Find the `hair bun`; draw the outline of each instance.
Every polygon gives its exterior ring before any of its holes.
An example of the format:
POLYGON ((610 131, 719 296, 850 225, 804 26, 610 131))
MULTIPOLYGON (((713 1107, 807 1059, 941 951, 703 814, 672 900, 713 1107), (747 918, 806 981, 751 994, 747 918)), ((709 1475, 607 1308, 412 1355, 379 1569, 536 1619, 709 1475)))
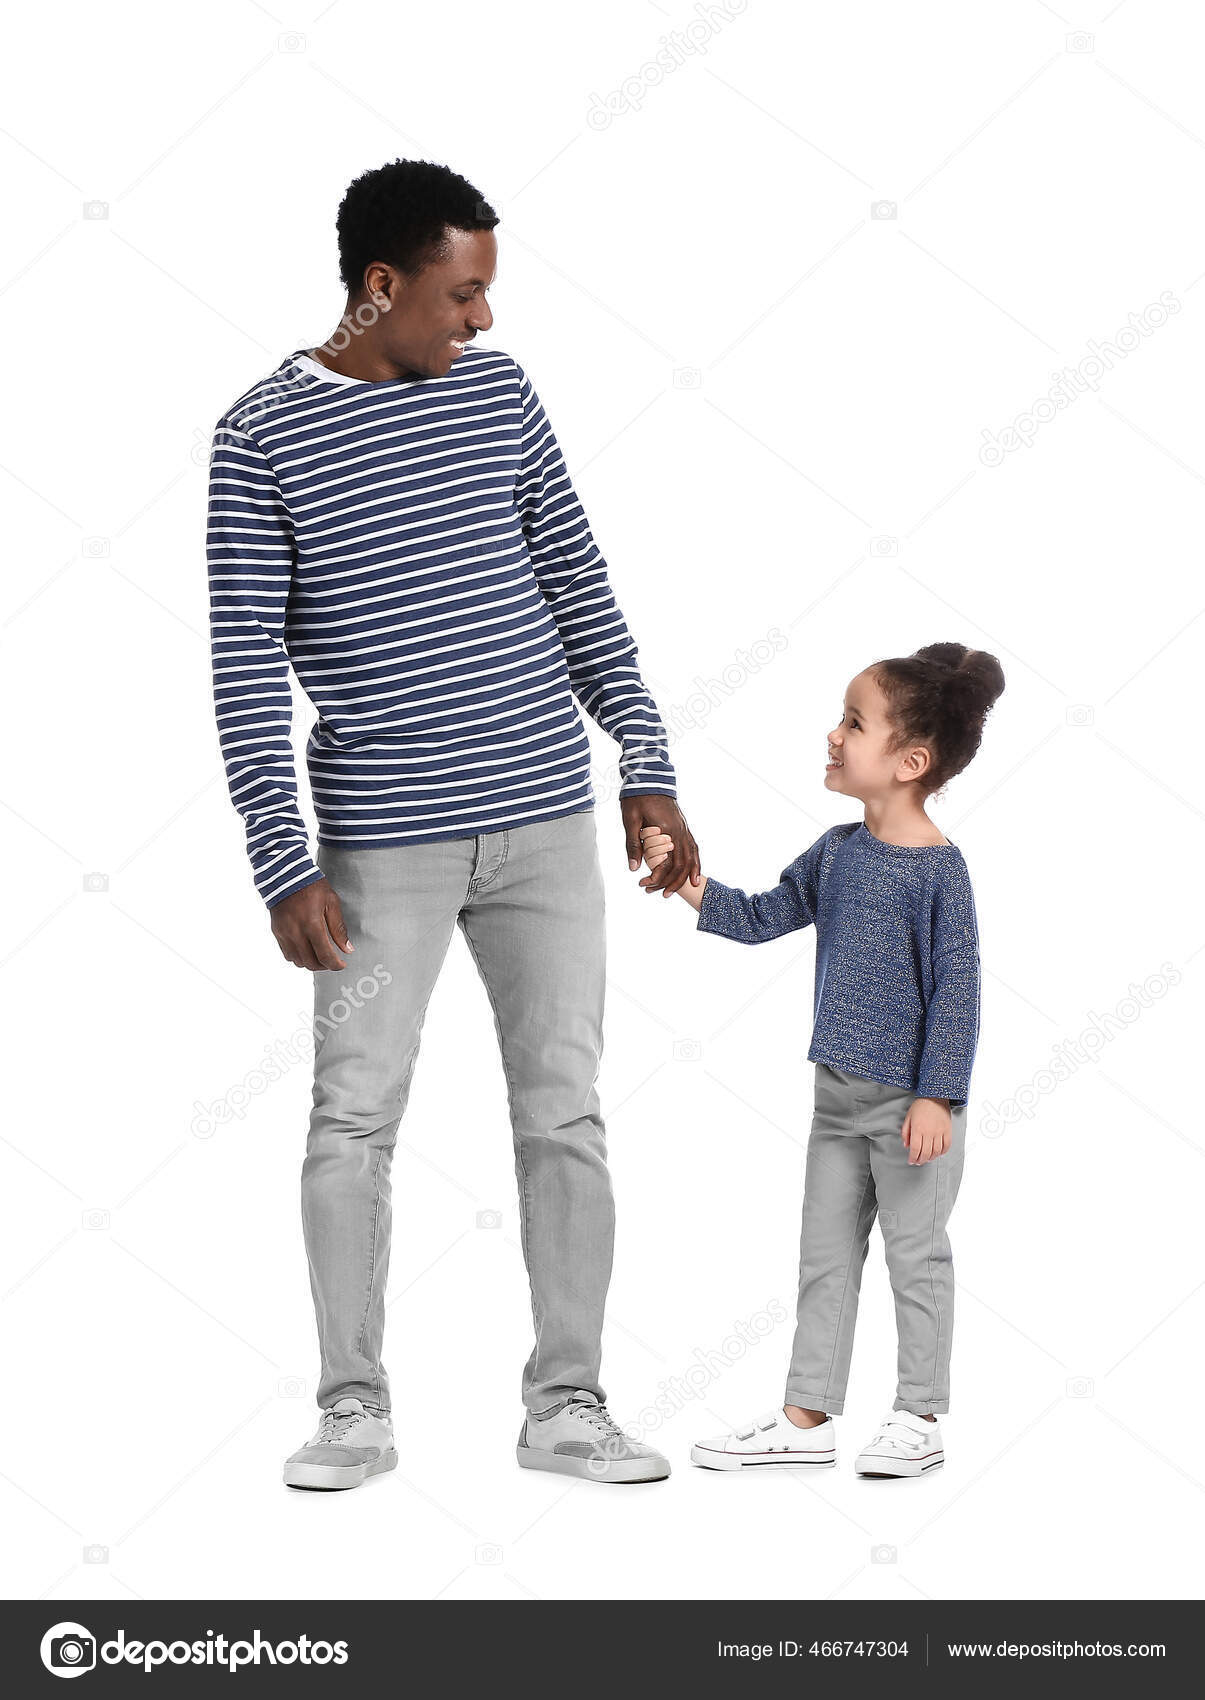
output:
POLYGON ((948 780, 964 770, 980 746, 985 716, 1005 688, 1004 673, 996 656, 960 643, 937 643, 921 647, 909 656, 892 657, 875 663, 874 674, 888 701, 888 717, 893 730, 893 749, 913 741, 927 744, 934 758, 932 776, 925 776, 924 795, 941 792, 948 780))
POLYGON ((955 702, 959 705, 973 705, 985 713, 1003 692, 1005 682, 1002 668, 996 657, 987 652, 967 648, 960 661, 952 665, 939 681, 946 700, 955 702))

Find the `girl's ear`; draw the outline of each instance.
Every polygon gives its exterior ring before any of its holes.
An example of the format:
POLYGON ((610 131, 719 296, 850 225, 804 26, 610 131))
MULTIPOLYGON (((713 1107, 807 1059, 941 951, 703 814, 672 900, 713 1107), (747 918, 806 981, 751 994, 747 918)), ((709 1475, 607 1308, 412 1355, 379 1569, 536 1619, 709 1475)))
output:
POLYGON ((901 759, 901 765, 903 776, 909 779, 921 777, 933 767, 933 757, 927 746, 917 745, 907 751, 901 759))

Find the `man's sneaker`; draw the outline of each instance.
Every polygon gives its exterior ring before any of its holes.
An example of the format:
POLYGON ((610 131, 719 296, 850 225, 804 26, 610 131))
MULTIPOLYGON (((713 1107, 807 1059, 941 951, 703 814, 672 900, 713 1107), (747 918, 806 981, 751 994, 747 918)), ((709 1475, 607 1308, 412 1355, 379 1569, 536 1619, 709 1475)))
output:
POLYGON ((367 1412, 359 1399, 348 1396, 323 1410, 319 1429, 311 1441, 290 1456, 284 1465, 283 1480, 290 1487, 322 1490, 334 1490, 356 1487, 368 1477, 395 1468, 398 1461, 390 1419, 367 1412))
POLYGON ((632 1441, 614 1421, 605 1406, 586 1394, 580 1394, 546 1413, 526 1416, 516 1449, 518 1462, 524 1468, 548 1471, 609 1483, 636 1483, 663 1480, 671 1474, 668 1461, 651 1447, 632 1441))
POLYGON ((831 1417, 816 1426, 805 1428, 794 1425, 781 1409, 762 1415, 744 1427, 692 1446, 691 1461, 711 1469, 730 1470, 759 1466, 805 1465, 816 1467, 832 1467, 836 1462, 835 1431, 831 1417))
POLYGON ((892 1411, 882 1422, 875 1436, 856 1458, 854 1469, 860 1475, 876 1477, 918 1476, 944 1464, 944 1454, 939 1424, 907 1411, 892 1411))

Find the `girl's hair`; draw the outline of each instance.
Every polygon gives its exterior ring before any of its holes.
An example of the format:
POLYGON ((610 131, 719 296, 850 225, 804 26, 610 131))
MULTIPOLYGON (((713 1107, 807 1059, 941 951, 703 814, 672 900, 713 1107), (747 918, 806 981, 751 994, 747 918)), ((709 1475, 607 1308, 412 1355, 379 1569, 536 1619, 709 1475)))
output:
POLYGON ((987 714, 1004 689, 1005 678, 996 656, 955 642, 926 645, 910 656, 884 659, 870 667, 887 699, 889 718, 894 729, 889 748, 898 749, 923 742, 932 753, 934 763, 922 782, 926 796, 938 791, 969 765, 979 748, 987 714))

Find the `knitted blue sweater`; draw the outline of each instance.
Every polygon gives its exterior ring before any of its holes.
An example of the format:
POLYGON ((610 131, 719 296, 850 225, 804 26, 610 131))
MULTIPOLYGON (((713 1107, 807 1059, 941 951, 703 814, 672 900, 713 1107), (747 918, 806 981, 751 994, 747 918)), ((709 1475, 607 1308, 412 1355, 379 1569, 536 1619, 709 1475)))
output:
POLYGON ((966 1103, 978 1034, 980 999, 979 943, 976 914, 967 866, 958 846, 902 846, 885 843, 858 822, 833 826, 783 871, 776 888, 753 896, 708 877, 696 928, 744 943, 761 943, 814 923, 817 929, 814 1028, 808 1059, 924 1096, 948 1099, 953 1107, 966 1103))

